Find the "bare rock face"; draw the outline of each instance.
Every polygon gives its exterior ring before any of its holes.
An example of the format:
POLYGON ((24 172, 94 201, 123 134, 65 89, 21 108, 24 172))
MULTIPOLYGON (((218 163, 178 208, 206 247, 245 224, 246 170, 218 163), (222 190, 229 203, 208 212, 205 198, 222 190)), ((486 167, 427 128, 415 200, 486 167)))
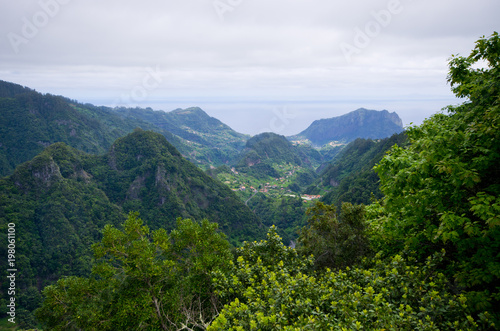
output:
POLYGON ((50 162, 45 164, 38 168, 32 169, 32 176, 43 184, 47 187, 50 187, 54 183, 62 178, 59 166, 58 166, 51 157, 50 162))
POLYGON ((140 201, 140 194, 141 190, 145 187, 145 184, 146 176, 137 176, 135 180, 131 183, 127 192, 126 197, 127 200, 135 200, 139 199, 140 201))
POLYGON ((39 191, 45 191, 53 186, 57 182, 63 179, 59 166, 57 164, 51 156, 46 154, 41 154, 31 161, 21 165, 18 167, 12 177, 16 186, 20 189, 25 192, 32 190, 39 191))

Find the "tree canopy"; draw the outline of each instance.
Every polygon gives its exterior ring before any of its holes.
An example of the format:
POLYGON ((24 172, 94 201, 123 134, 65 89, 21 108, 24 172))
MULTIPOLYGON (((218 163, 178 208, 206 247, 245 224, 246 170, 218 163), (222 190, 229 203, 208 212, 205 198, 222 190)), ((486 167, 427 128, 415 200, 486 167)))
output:
POLYGON ((177 228, 169 234, 162 228, 151 232, 138 216, 132 213, 125 222, 122 230, 109 225, 105 227, 102 241, 92 246, 96 260, 91 277, 62 277, 55 285, 47 286, 43 292, 45 300, 41 308, 36 312, 36 316, 52 330, 124 330, 153 329, 157 330, 186 329, 197 327, 206 328, 220 307, 218 299, 213 293, 211 273, 220 269, 226 269, 231 256, 230 247, 224 235, 217 231, 217 224, 204 220, 200 224, 187 219, 177 219, 177 228))
POLYGON ((385 194, 381 204, 372 206, 371 211, 379 214, 379 218, 371 224, 374 244, 380 249, 393 253, 404 249, 417 251, 420 256, 427 256, 442 248, 447 251, 448 259, 441 266, 459 288, 467 290, 469 298, 477 310, 498 308, 500 300, 500 190, 500 39, 497 32, 490 37, 479 39, 469 57, 455 56, 450 59, 448 79, 456 96, 467 99, 462 105, 446 107, 448 114, 440 113, 429 118, 421 125, 406 129, 410 144, 407 148, 394 147, 375 168, 381 180, 381 191, 385 194))

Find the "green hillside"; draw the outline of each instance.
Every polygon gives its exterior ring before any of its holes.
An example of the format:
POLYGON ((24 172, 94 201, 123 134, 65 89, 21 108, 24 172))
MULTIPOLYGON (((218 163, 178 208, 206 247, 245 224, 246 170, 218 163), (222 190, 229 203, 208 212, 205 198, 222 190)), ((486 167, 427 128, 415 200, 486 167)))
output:
POLYGON ((244 149, 239 155, 235 164, 238 171, 246 173, 258 178, 275 177, 281 176, 277 170, 276 165, 286 164, 300 167, 306 169, 313 169, 322 162, 323 158, 319 152, 312 148, 307 146, 297 146, 293 145, 283 136, 273 133, 263 133, 253 137, 247 141, 244 149))
POLYGON ((404 132, 385 139, 377 140, 363 139, 359 138, 347 145, 332 162, 322 167, 319 176, 319 180, 313 185, 308 188, 306 192, 312 194, 320 194, 324 192, 329 192, 323 196, 322 201, 329 204, 335 204, 338 208, 342 202, 348 202, 358 204, 369 204, 373 195, 376 198, 381 198, 382 195, 379 189, 379 179, 373 168, 391 148, 393 145, 404 146, 408 143, 404 132))
POLYGON ((77 149, 88 153, 99 154, 106 152, 115 140, 131 132, 137 127, 159 131, 166 136, 168 140, 183 149, 181 140, 170 133, 157 128, 152 125, 140 120, 120 117, 110 111, 105 107, 98 107, 88 104, 84 105, 60 96, 39 93, 35 91, 16 84, 0 81, 0 176, 11 174, 17 165, 30 160, 51 144, 58 142, 62 142, 77 149))
POLYGON ((197 107, 183 109, 178 109, 168 112, 137 108, 116 108, 111 111, 122 117, 135 119, 147 122, 157 128, 168 131, 180 138, 184 144, 185 156, 195 163, 202 166, 216 166, 231 163, 243 148, 248 136, 238 133, 217 119, 209 116, 201 109, 197 107))
POLYGON ((218 120, 209 116, 199 108, 178 109, 171 112, 155 111, 151 109, 98 107, 90 104, 83 104, 63 97, 40 93, 34 90, 12 83, 0 81, 0 176, 11 174, 17 165, 30 160, 49 145, 58 142, 63 142, 70 146, 85 152, 95 154, 104 154, 115 140, 131 132, 137 127, 161 133, 187 158, 201 167, 207 168, 232 162, 244 146, 248 136, 236 132, 218 120))
MULTIPOLYGON (((35 288, 40 290, 46 285, 64 275, 88 276, 90 269, 91 254, 90 245, 100 240, 103 227, 107 224, 119 225, 130 211, 138 211, 152 229, 172 229, 178 217, 200 220, 205 218, 218 224, 222 231, 226 233, 234 245, 239 245, 242 241, 260 239, 265 232, 255 216, 229 188, 208 176, 182 156, 161 134, 137 129, 132 133, 117 140, 105 155, 92 155, 77 150, 62 143, 52 144, 33 159, 17 167, 12 175, 0 179, 0 226, 3 230, 0 236, 6 240, 8 223, 16 224, 17 238, 16 257, 19 274, 16 285, 22 289, 35 288)), ((2 270, 7 270, 6 259, 1 262, 2 270)), ((7 254, 5 244, 0 251, 7 254)))
MULTIPOLYGON (((497 32, 479 39, 469 57, 453 56, 449 61, 448 81, 454 94, 466 102, 449 107, 401 133, 382 139, 355 139, 328 163, 314 148, 289 143, 283 136, 268 133, 251 138, 231 162, 204 172, 189 161, 162 134, 138 128, 111 143, 107 151, 87 153, 62 142, 51 144, 30 160, 17 166, 9 176, 0 177, 0 222, 1 254, 0 303, 4 308, 0 328, 59 330, 410 330, 500 330, 500 122, 500 37, 497 32)), ((28 136, 27 143, 44 133, 51 139, 80 138, 68 141, 88 148, 97 137, 86 133, 91 122, 67 122, 51 109, 60 109, 63 117, 82 115, 87 120, 97 116, 105 134, 112 122, 104 123, 108 109, 76 104, 64 98, 37 94, 23 87, 0 85, 1 99, 9 113, 23 107, 34 115, 22 129, 40 121, 44 131, 28 136)), ((203 125, 195 120, 205 115, 198 109, 176 110, 171 114, 185 120, 169 120, 179 142, 188 140, 180 135, 194 134, 193 139, 201 139, 218 125, 217 120, 203 125)), ((126 122, 143 120, 119 115, 126 122)), ((332 143, 328 153, 334 155, 337 143, 332 143)), ((2 128, 16 128, 16 120, 2 128)), ((10 141, 8 147, 23 147, 10 141)))
POLYGON ((220 227, 235 243, 241 240, 248 240, 259 236, 260 232, 255 229, 257 222, 255 217, 231 191, 228 187, 204 174, 201 170, 184 158, 162 135, 148 131, 137 130, 123 138, 118 139, 107 154, 101 157, 96 157, 97 163, 89 169, 89 173, 98 181, 104 192, 109 196, 111 201, 123 207, 125 212, 132 211, 139 211, 144 218, 148 219, 152 228, 164 227, 169 228, 175 218, 180 217, 199 219, 206 218, 218 223, 220 227))

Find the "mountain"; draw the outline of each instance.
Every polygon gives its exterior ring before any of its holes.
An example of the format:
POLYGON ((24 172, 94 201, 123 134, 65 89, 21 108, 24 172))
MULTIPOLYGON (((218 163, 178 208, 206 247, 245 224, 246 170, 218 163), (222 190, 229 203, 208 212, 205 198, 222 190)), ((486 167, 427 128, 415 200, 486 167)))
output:
POLYGON ((239 157, 239 166, 252 166, 264 162, 270 162, 279 163, 284 162, 291 163, 295 165, 311 167, 322 160, 321 154, 315 150, 309 147, 296 146, 290 143, 285 136, 267 132, 257 135, 249 139, 239 157))
POLYGON ((178 109, 171 112, 155 111, 151 109, 133 108, 117 108, 99 107, 89 104, 82 104, 64 97, 40 93, 26 87, 0 80, 0 176, 10 175, 16 166, 31 159, 52 143, 61 142, 88 153, 99 154, 105 153, 115 140, 131 132, 137 127, 161 133, 186 157, 195 163, 206 167, 230 163, 243 148, 248 137, 235 131, 215 118, 209 116, 199 108, 178 109))
POLYGON ((153 125, 158 128, 168 131, 182 139, 183 142, 189 150, 186 156, 196 163, 201 164, 208 164, 214 166, 231 163, 243 148, 249 136, 237 132, 219 120, 210 116, 200 108, 195 107, 184 109, 178 109, 168 112, 137 108, 116 108, 112 111, 120 116, 143 121, 153 125))
POLYGON ((355 204, 369 204, 373 193, 375 198, 381 198, 382 195, 378 188, 379 182, 379 176, 374 172, 373 168, 393 145, 404 146, 408 143, 406 133, 403 132, 384 139, 378 140, 365 139, 359 138, 350 143, 329 163, 324 165, 318 169, 319 175, 315 183, 306 189, 306 193, 313 194, 317 194, 327 192, 322 198, 322 202, 329 204, 334 204, 339 208, 341 202, 349 202, 355 204))
POLYGON ((293 141, 300 141, 307 140, 316 146, 322 146, 331 142, 338 142, 347 143, 358 138, 373 139, 385 138, 390 136, 395 133, 399 133, 403 131, 403 126, 402 121, 395 112, 390 113, 386 110, 378 111, 361 108, 357 110, 341 116, 327 119, 316 120, 305 130, 297 135, 287 138, 293 141))
POLYGON ((314 182, 317 176, 314 170, 323 160, 322 155, 312 147, 303 145, 293 145, 283 136, 273 133, 262 133, 249 139, 244 148, 231 168, 227 166, 222 166, 208 172, 214 177, 225 183, 233 189, 262 222, 266 228, 274 225, 278 227, 277 231, 286 243, 296 240, 298 230, 306 224, 305 215, 307 204, 297 193, 314 182))
MULTIPOLYGON (((64 275, 88 275, 91 257, 90 245, 100 239, 101 231, 105 224, 120 225, 129 211, 139 211, 146 224, 152 229, 172 229, 178 217, 200 220, 204 218, 219 224, 221 230, 228 235, 230 241, 236 245, 245 240, 256 240, 264 236, 265 229, 260 228, 260 223, 247 206, 226 186, 210 177, 183 157, 161 134, 139 129, 115 142, 105 155, 92 155, 77 150, 62 143, 52 144, 33 159, 17 167, 12 175, 0 179, 0 227, 5 228, 10 222, 16 225, 16 258, 20 272, 19 286, 37 286, 40 290, 43 285, 64 275)), ((6 260, 0 262, 6 271, 6 260)), ((6 246, 0 249, 5 254, 6 246)), ((6 238, 6 230, 1 237, 6 238)))
POLYGON ((150 131, 136 130, 133 133, 117 140, 106 155, 96 158, 99 165, 89 168, 89 174, 99 181, 100 185, 111 201, 123 207, 124 211, 138 211, 148 219, 153 228, 169 228, 177 217, 198 219, 207 218, 211 221, 219 223, 220 227, 234 243, 259 236, 257 219, 232 191, 226 186, 219 182, 214 180, 182 156, 162 135, 150 131))
MULTIPOLYGON (((32 316, 29 312, 36 308, 41 299, 39 291, 63 276, 89 276, 92 264, 92 252, 91 245, 101 240, 103 226, 110 224, 120 227, 129 212, 139 211, 142 219, 152 230, 162 228, 169 230, 173 228, 178 217, 200 220, 204 218, 217 223, 233 245, 240 245, 244 240, 253 241, 264 237, 265 229, 251 210, 226 186, 210 177, 186 159, 159 133, 137 129, 134 132, 114 142, 107 153, 100 155, 84 153, 61 142, 50 145, 31 160, 16 167, 12 175, 0 178, 0 228, 5 230, 0 233, 1 242, 7 242, 7 224, 15 224, 16 252, 15 266, 19 271, 16 275, 16 310, 26 316, 32 316)), ((5 275, 0 282, 0 302, 5 303, 7 298, 5 275)), ((2 259, 0 266, 4 272, 8 269, 7 259, 2 259)), ((1 245, 0 254, 7 256, 7 245, 1 245)))
POLYGON ((290 143, 284 136, 273 133, 262 133, 251 138, 247 142, 244 148, 238 157, 235 166, 238 171, 245 173, 258 179, 265 179, 268 177, 277 178, 281 176, 277 168, 284 165, 295 166, 305 170, 314 176, 313 168, 322 162, 322 158, 321 154, 310 146, 296 146, 290 143))
POLYGON ((50 145, 57 142, 61 142, 87 153, 100 154, 104 153, 115 140, 131 132, 137 127, 158 131, 165 135, 170 142, 183 148, 181 140, 172 134, 143 121, 129 118, 124 118, 113 113, 107 107, 98 107, 88 104, 84 105, 72 100, 63 97, 40 93, 36 91, 16 84, 0 81, 0 176, 11 174, 17 165, 30 160, 50 145))

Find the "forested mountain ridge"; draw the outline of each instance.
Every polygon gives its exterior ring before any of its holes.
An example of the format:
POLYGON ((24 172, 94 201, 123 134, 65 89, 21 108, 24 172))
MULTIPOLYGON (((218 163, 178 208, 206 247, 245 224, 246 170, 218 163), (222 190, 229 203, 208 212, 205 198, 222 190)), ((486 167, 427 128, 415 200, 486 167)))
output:
POLYGON ((100 184, 112 201, 122 206, 126 212, 133 211, 138 211, 155 224, 148 224, 153 228, 164 227, 168 228, 177 217, 198 219, 207 218, 219 224, 221 228, 235 243, 239 240, 248 240, 259 235, 257 219, 234 194, 228 187, 219 182, 212 179, 193 164, 184 158, 162 135, 150 131, 136 130, 133 133, 117 140, 106 155, 102 156, 100 166, 90 168, 89 172, 100 184))
POLYGON ((277 134, 268 132, 259 134, 249 139, 246 144, 244 149, 239 156, 237 166, 252 166, 263 162, 278 163, 287 162, 295 165, 313 168, 317 164, 321 163, 322 159, 322 155, 317 151, 311 147, 297 146, 292 145, 285 137, 277 134))
MULTIPOLYGON (((18 164, 31 160, 36 155, 49 145, 56 142, 63 142, 74 147, 90 153, 102 153, 108 148, 114 140, 126 133, 122 128, 108 128, 99 121, 78 111, 75 107, 71 107, 67 99, 50 95, 43 95, 30 89, 6 82, 0 82, 0 112, 1 116, 0 127, 0 176, 10 174, 18 164)), ((114 116, 118 126, 121 121, 119 117, 114 116)))
POLYGON ((145 130, 151 130, 161 133, 186 157, 195 163, 204 166, 225 164, 231 161, 243 147, 248 137, 233 130, 218 120, 209 116, 199 108, 178 109, 171 112, 155 111, 151 109, 136 109, 100 107, 89 104, 82 104, 64 97, 40 93, 26 87, 0 80, 0 176, 11 174, 17 165, 30 160, 50 144, 60 142, 89 153, 100 154, 105 153, 114 141, 139 127, 145 130))
POLYGON ((216 166, 232 162, 237 155, 243 148, 249 136, 237 132, 219 120, 210 116, 199 107, 192 107, 184 109, 178 109, 168 112, 137 108, 116 108, 111 110, 122 117, 137 119, 153 125, 158 128, 165 130, 181 138, 183 142, 188 148, 186 156, 195 163, 216 166))
MULTIPOLYGON (((18 236, 16 250, 19 270, 18 287, 24 289, 34 287, 40 290, 46 285, 64 275, 88 275, 90 271, 91 250, 90 245, 101 239, 101 232, 105 224, 119 225, 128 213, 138 211, 151 229, 173 229, 177 218, 208 219, 219 224, 220 229, 227 234, 234 245, 239 245, 244 240, 255 240, 265 233, 256 217, 230 189, 206 175, 197 167, 185 159, 161 134, 137 129, 132 133, 116 141, 105 155, 92 155, 77 150, 62 143, 52 144, 30 161, 19 165, 12 175, 0 179, 0 224, 3 229, 10 223, 16 224, 18 236)), ((6 271, 6 259, 0 263, 6 271)), ((0 249, 6 254, 6 245, 0 249)), ((7 232, 3 231, 1 236, 5 237, 7 232)))
POLYGON ((304 140, 309 141, 316 146, 322 146, 331 142, 338 142, 347 143, 357 138, 376 139, 385 138, 390 136, 395 133, 403 131, 403 122, 395 112, 390 113, 386 110, 378 111, 361 108, 344 115, 332 118, 317 120, 312 123, 307 129, 296 135, 288 137, 291 141, 299 141, 304 140))
MULTIPOLYGON (((0 228, 5 229, 8 224, 16 224, 16 267, 19 271, 16 276, 17 297, 16 298, 21 321, 31 316, 30 312, 39 304, 39 290, 64 275, 86 275, 90 273, 91 251, 90 246, 101 238, 102 228, 107 224, 118 225, 126 215, 121 207, 111 202, 103 191, 87 172, 88 155, 62 143, 57 143, 48 147, 33 159, 18 166, 12 175, 0 179, 0 228)), ((6 283, 3 279, 1 285, 3 303, 7 294, 6 283)), ((7 242, 7 230, 0 234, 3 242, 7 242)), ((0 264, 6 271, 7 260, 3 259, 0 264)), ((5 244, 0 249, 3 254, 7 254, 7 248, 5 244)))
MULTIPOLYGON (((202 110, 196 107, 165 112, 139 108, 108 108, 79 103, 60 96, 39 93, 31 89, 7 82, 0 82, 0 107, 3 115, 0 127, 0 159, 3 163, 2 171, 4 175, 12 173, 15 165, 29 160, 51 143, 62 142, 77 149, 98 155, 106 153, 115 140, 138 127, 159 132, 185 156, 200 166, 227 164, 236 168, 241 178, 232 179, 231 189, 250 188, 245 193, 239 192, 240 199, 246 202, 266 225, 279 224, 281 233, 288 241, 296 236, 295 231, 303 222, 305 209, 299 198, 287 197, 279 198, 284 193, 293 195, 304 190, 316 177, 315 168, 328 159, 322 152, 303 144, 291 144, 285 137, 271 133, 260 134, 250 138, 236 132, 218 120, 209 116, 202 110), (250 189, 252 185, 257 189, 264 190, 248 202, 253 193, 250 189), (268 195, 267 190, 278 193, 278 200, 268 195)), ((130 189, 123 199, 125 185, 132 185, 122 178, 111 173, 113 180, 107 179, 106 193, 110 198, 121 195, 121 201, 113 199, 113 203, 123 204, 132 210, 135 202, 126 199, 136 196, 141 189, 130 189)), ((218 177, 225 183, 233 175, 230 168, 221 168, 226 174, 218 177)), ((139 178, 134 185, 141 187, 139 178)), ((104 189, 102 182, 99 187, 104 189)))
MULTIPOLYGON (((47 146, 53 143, 62 142, 85 152, 96 154, 103 154, 116 139, 130 133, 136 127, 161 133, 189 160, 204 168, 237 163, 241 158, 241 152, 250 136, 238 133, 217 119, 209 116, 201 109, 197 107, 178 109, 169 112, 155 111, 150 108, 118 108, 100 107, 89 104, 82 104, 64 97, 41 93, 26 87, 0 80, 0 112, 1 116, 0 127, 0 176, 11 174, 16 165, 29 160, 39 153, 47 146)), ((338 132, 336 122, 323 120, 312 123, 322 123, 319 128, 315 128, 316 133, 323 132, 327 135, 336 134, 334 138, 344 143, 353 138, 364 137, 358 127, 376 127, 380 126, 364 113, 372 111, 359 110, 340 117, 349 116, 352 128, 346 131, 338 132), (359 114, 354 118, 353 113, 359 114)), ((309 166, 315 166, 332 158, 341 148, 328 146, 318 153, 305 145, 299 143, 298 157, 309 166)), ((308 139, 307 133, 310 128, 294 138, 308 139)), ((390 114, 395 123, 399 118, 396 114, 390 114)), ((307 141, 317 144, 315 139, 307 141)))
POLYGON ((314 169, 322 162, 323 156, 316 150, 310 146, 294 145, 287 140, 286 137, 273 133, 268 132, 259 134, 249 139, 246 144, 244 149, 238 155, 231 168, 224 166, 209 172, 213 177, 218 177, 221 181, 233 184, 231 187, 236 188, 241 188, 247 184, 253 189, 259 188, 263 190, 264 185, 269 187, 271 180, 275 184, 280 184, 280 189, 284 189, 283 184, 297 181, 302 187, 310 184, 315 177, 314 169), (235 183, 238 187, 233 187, 235 183), (218 176, 223 173, 223 176, 218 176))
POLYGON ((98 107, 88 104, 84 105, 64 97, 47 94, 42 94, 33 90, 16 84, 0 81, 0 176, 11 174, 17 165, 30 160, 50 144, 61 142, 85 152, 95 154, 101 154, 106 152, 115 140, 131 132, 138 127, 148 130, 154 130, 163 134, 172 143, 182 150, 186 149, 180 138, 166 131, 140 120, 122 117, 112 113, 108 107, 98 107))
POLYGON ((325 158, 319 151, 309 146, 294 145, 283 136, 272 133, 262 133, 250 139, 241 153, 238 162, 231 168, 224 166, 208 172, 232 188, 261 220, 264 225, 269 226, 274 225, 278 226, 277 231, 286 243, 296 240, 298 230, 306 224, 306 210, 311 204, 311 199, 317 199, 340 208, 341 202, 369 204, 372 196, 380 198, 378 178, 372 168, 394 144, 404 145, 406 140, 404 133, 378 141, 360 138, 348 144, 331 160, 319 166, 325 158))
POLYGON ((370 204, 372 198, 381 198, 382 194, 379 189, 379 179, 373 168, 394 145, 403 147, 408 144, 406 133, 404 132, 398 134, 394 134, 392 137, 378 140, 365 139, 359 138, 348 144, 330 163, 324 164, 318 172, 318 178, 316 182, 305 190, 306 193, 315 194, 326 191, 327 193, 322 197, 321 201, 328 204, 332 204, 340 208, 341 202, 349 202, 355 204, 370 204))

